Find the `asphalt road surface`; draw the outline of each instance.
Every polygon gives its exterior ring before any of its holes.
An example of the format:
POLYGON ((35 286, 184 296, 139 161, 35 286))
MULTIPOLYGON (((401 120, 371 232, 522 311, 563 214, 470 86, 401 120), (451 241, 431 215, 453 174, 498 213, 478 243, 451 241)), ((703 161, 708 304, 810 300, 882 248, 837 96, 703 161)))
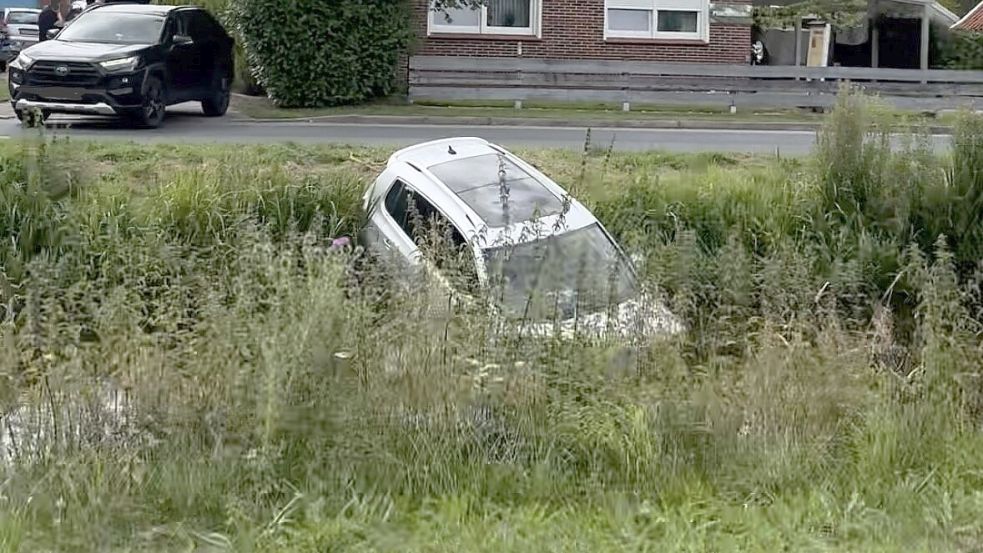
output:
MULTIPOLYGON (((50 118, 45 132, 53 135, 88 139, 144 142, 209 143, 326 143, 399 147, 433 139, 457 136, 478 136, 507 147, 535 147, 583 149, 586 128, 566 127, 514 126, 386 125, 345 124, 322 122, 256 122, 228 117, 213 119, 204 117, 198 112, 180 106, 169 111, 168 118, 160 129, 150 130, 129 128, 113 120, 59 115, 50 118)), ((661 150, 681 152, 716 151, 798 155, 810 153, 815 142, 815 132, 804 131, 718 130, 594 128, 591 139, 595 147, 606 148, 613 140, 615 149, 624 151, 661 150)), ((0 120, 0 138, 15 138, 29 136, 38 130, 22 128, 16 119, 0 120)), ((938 149, 947 148, 949 137, 938 136, 932 138, 938 149)))

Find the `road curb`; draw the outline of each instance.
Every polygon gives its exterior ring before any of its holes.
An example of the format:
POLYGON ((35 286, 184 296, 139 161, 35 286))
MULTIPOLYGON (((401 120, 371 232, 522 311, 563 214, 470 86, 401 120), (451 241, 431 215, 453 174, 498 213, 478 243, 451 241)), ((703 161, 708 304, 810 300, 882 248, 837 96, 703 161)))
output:
MULTIPOLYGON (((419 116, 347 115, 334 115, 296 118, 251 118, 247 116, 236 120, 268 124, 316 124, 382 125, 475 126, 588 128, 654 129, 760 131, 780 131, 817 132, 821 127, 822 123, 800 122, 767 122, 671 119, 661 120, 608 120, 602 119, 580 120, 570 120, 506 117, 419 116)), ((947 135, 952 133, 952 128, 947 126, 932 126, 927 128, 932 134, 947 135)))

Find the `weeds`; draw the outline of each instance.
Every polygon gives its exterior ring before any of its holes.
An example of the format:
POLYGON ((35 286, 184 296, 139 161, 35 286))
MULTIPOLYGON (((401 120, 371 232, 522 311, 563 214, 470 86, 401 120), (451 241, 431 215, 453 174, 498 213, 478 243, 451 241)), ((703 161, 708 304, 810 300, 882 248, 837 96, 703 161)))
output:
MULTIPOLYGON (((885 146, 861 99, 845 99, 814 160, 732 163, 726 158, 665 158, 656 154, 531 154, 548 173, 575 177, 582 197, 633 252, 644 254, 643 275, 663 288, 689 330, 684 340, 649 344, 626 369, 618 343, 549 338, 530 342, 508 335, 480 309, 456 305, 425 281, 386 297, 371 271, 353 285, 351 251, 325 248, 331 238, 359 230, 362 169, 348 152, 266 149, 249 154, 196 150, 193 162, 180 162, 181 150, 85 152, 113 164, 74 171, 78 147, 8 150, 0 163, 3 306, 0 343, 0 551, 215 550, 254 551, 367 550, 415 551, 794 550, 930 551, 971 549, 983 537, 981 401, 979 218, 979 120, 967 116, 950 159, 916 145, 898 152, 885 146)), ((356 156, 376 164, 381 153, 365 150, 356 156)))

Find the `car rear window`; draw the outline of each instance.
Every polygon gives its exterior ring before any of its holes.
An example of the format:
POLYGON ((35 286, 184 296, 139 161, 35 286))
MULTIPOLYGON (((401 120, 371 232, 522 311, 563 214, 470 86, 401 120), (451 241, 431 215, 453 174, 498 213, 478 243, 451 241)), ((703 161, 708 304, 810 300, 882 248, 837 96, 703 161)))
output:
POLYGON ((38 13, 34 12, 10 12, 7 19, 7 24, 32 24, 36 25, 38 20, 38 13))
POLYGON ((500 227, 560 213, 563 209, 563 202, 538 180, 503 155, 495 154, 487 154, 436 164, 429 167, 429 171, 447 186, 491 227, 500 227), (503 206, 501 199, 501 186, 503 179, 508 191, 507 205, 503 206))

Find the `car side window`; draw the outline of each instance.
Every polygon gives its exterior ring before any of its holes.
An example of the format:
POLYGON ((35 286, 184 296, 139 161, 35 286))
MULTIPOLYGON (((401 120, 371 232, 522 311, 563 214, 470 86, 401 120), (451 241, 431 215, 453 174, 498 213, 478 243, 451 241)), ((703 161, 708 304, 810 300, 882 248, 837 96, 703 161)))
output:
POLYGON ((189 12, 189 33, 193 40, 197 42, 204 42, 214 40, 218 37, 214 24, 210 17, 206 12, 199 10, 189 12))
POLYGON ((183 12, 177 12, 171 16, 165 28, 165 39, 169 41, 176 35, 188 36, 188 27, 185 15, 183 12))
POLYGON ((469 289, 477 285, 477 277, 471 253, 467 246, 467 241, 457 228, 434 206, 425 198, 401 181, 397 180, 390 189, 385 199, 385 207, 387 211, 406 234, 426 254, 430 256, 438 267, 445 268, 452 264, 460 276, 464 277, 463 285, 469 289))
POLYGON ((213 39, 221 39, 227 37, 224 27, 209 13, 206 11, 200 11, 199 13, 206 33, 213 39))
POLYGON ((169 44, 175 35, 180 34, 176 16, 172 16, 167 19, 162 32, 161 42, 165 44, 169 44))
POLYGON ((387 195, 385 204, 388 212, 412 240, 417 244, 426 237, 426 232, 434 227, 449 230, 451 243, 455 247, 460 247, 466 245, 467 241, 442 213, 427 200, 402 182, 397 180, 391 188, 387 195))

